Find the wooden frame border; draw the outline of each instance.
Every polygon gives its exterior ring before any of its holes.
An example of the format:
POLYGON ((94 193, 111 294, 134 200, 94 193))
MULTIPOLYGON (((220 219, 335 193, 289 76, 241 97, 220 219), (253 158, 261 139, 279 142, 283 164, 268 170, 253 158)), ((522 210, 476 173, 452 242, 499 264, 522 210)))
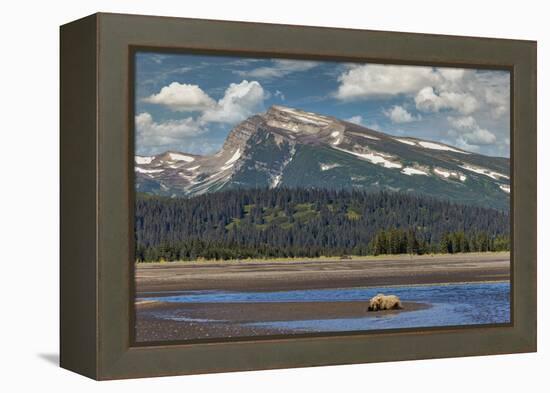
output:
POLYGON ((110 14, 96 14, 61 27, 61 366, 96 379, 106 379, 340 364, 536 351, 536 42, 524 41, 264 24, 110 14), (513 260, 512 269, 513 285, 512 324, 506 326, 436 329, 315 337, 133 347, 128 326, 132 311, 129 300, 133 278, 129 269, 133 196, 131 190, 133 171, 132 121, 129 117, 129 53, 134 46, 203 51, 220 54, 237 53, 241 55, 333 59, 408 64, 507 69, 512 71, 511 147, 513 260))

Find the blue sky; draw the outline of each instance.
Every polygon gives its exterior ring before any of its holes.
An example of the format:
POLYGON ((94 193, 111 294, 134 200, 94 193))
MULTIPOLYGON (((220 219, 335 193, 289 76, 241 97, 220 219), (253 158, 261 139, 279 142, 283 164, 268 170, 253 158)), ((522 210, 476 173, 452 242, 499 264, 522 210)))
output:
POLYGON ((136 124, 136 153, 140 155, 156 154, 169 150, 198 154, 212 154, 219 150, 231 129, 241 121, 258 112, 263 112, 272 105, 282 105, 333 116, 393 135, 417 137, 441 142, 483 154, 509 157, 510 87, 509 72, 503 71, 388 65, 318 61, 154 53, 140 52, 136 54, 136 100, 135 104, 136 124))

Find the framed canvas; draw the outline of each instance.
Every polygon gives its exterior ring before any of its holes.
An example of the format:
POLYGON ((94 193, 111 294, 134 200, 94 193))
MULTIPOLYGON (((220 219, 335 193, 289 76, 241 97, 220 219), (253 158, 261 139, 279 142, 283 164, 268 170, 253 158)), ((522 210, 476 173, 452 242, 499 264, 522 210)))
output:
POLYGON ((61 26, 61 366, 95 379, 109 379, 527 352, 536 351, 536 42, 525 41, 98 13, 61 26))

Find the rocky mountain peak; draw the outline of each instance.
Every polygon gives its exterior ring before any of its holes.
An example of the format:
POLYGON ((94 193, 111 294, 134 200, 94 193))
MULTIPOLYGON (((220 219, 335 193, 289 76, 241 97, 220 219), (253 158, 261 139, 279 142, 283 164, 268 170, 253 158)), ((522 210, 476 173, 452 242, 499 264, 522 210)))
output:
POLYGON ((256 133, 260 124, 264 122, 261 116, 255 115, 243 121, 233 128, 226 139, 222 148, 222 151, 227 150, 232 150, 244 147, 251 136, 256 133))
POLYGON ((298 109, 275 105, 274 104, 263 116, 268 126, 284 130, 296 134, 317 134, 332 128, 334 130, 343 128, 343 124, 334 118, 298 109))

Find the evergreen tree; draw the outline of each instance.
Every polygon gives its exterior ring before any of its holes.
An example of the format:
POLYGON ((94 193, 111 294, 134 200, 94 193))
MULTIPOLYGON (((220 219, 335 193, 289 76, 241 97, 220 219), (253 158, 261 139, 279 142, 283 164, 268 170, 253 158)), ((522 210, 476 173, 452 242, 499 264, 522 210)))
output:
POLYGON ((336 256, 340 255, 421 254, 432 252, 454 253, 463 252, 504 251, 510 248, 508 213, 497 210, 461 205, 422 196, 401 193, 308 189, 280 189, 254 189, 225 191, 189 198, 169 198, 138 195, 135 206, 135 256, 138 261, 221 259, 336 256))

